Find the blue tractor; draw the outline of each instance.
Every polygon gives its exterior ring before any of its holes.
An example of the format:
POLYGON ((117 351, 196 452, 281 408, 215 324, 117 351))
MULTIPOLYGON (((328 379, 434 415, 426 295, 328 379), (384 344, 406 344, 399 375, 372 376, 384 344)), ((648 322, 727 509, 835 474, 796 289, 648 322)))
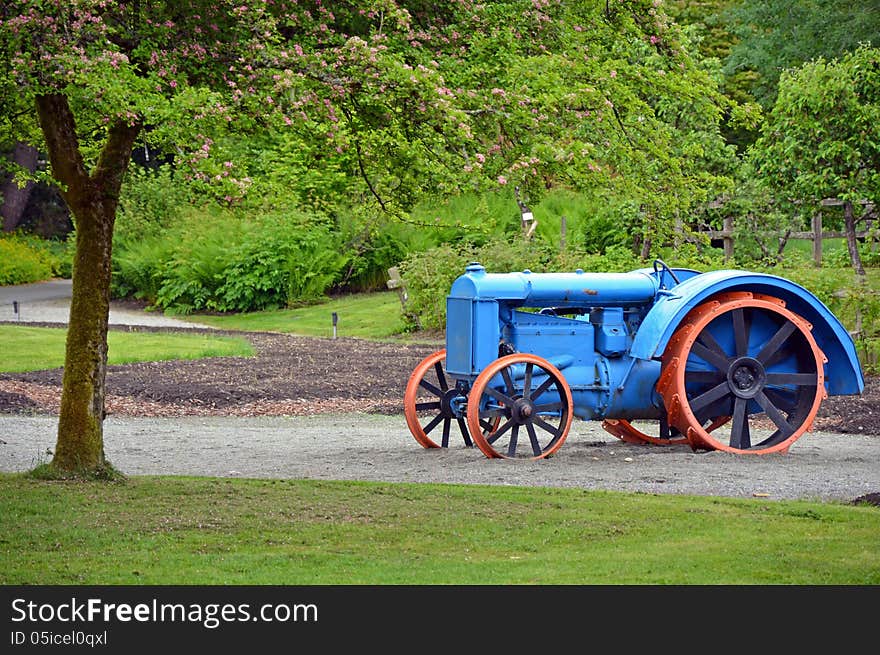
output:
POLYGON ((407 424, 416 441, 426 448, 447 447, 454 434, 492 458, 546 458, 562 447, 574 418, 603 421, 604 429, 629 443, 687 444, 696 451, 717 450, 746 454, 786 452, 794 441, 811 429, 822 401, 829 395, 857 395, 864 390, 864 380, 852 337, 825 305, 808 290, 779 276, 736 270, 706 272, 670 268, 658 259, 652 267, 624 273, 531 273, 488 273, 481 264, 472 263, 453 284, 447 299, 446 348, 429 356, 416 367, 405 390, 404 407, 407 424))

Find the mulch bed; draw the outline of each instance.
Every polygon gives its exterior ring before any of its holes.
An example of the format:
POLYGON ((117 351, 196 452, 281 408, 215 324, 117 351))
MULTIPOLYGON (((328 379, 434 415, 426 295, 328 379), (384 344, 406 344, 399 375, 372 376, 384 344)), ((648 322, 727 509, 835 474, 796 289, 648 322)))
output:
MULTIPOLYGON (((107 367, 107 405, 108 414, 135 416, 219 415, 253 416, 264 415, 297 415, 356 411, 390 413, 401 413, 404 390, 412 371, 422 359, 443 346, 441 341, 430 344, 380 343, 350 338, 326 339, 262 333, 237 333, 251 340, 257 351, 256 356, 248 358, 214 358, 189 361, 148 362, 107 367)), ((57 413, 62 377, 62 369, 16 374, 0 374, 0 413, 57 413)), ((880 378, 868 378, 863 396, 830 396, 822 405, 815 427, 824 430, 848 433, 880 434, 880 378)))

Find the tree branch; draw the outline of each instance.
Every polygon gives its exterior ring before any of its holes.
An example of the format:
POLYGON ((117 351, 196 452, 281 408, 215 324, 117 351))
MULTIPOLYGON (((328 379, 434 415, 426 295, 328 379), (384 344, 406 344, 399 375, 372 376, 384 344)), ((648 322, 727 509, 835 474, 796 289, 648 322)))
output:
POLYGON ((142 128, 142 124, 139 120, 133 126, 118 120, 112 124, 106 141, 91 177, 98 187, 104 191, 104 202, 111 201, 114 214, 125 171, 128 169, 134 142, 142 128))
POLYGON ((76 130, 75 120, 66 96, 62 94, 37 95, 36 102, 39 123, 44 136, 54 177, 66 187, 81 185, 88 176, 80 150, 76 130))

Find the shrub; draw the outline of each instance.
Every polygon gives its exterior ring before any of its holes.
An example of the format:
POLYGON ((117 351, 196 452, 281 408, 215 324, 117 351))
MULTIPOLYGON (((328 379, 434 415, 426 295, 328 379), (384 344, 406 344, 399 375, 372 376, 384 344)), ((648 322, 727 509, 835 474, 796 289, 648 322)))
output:
POLYGON ((346 260, 326 225, 293 211, 279 211, 253 219, 230 210, 192 211, 157 236, 148 237, 119 249, 114 255, 113 291, 116 296, 132 296, 147 300, 172 313, 187 313, 204 310, 221 312, 262 310, 312 301, 320 297, 334 281, 346 260))
POLYGON ((33 237, 29 239, 18 235, 4 235, 0 240, 0 285, 10 285, 30 283, 49 279, 55 276, 58 264, 47 248, 35 245, 33 237))

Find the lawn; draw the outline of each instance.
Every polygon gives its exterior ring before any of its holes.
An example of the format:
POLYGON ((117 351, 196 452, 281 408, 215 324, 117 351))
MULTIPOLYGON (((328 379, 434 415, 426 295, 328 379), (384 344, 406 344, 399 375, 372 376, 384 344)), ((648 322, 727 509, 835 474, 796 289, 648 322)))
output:
POLYGON ((378 292, 342 296, 322 303, 298 308, 223 315, 194 314, 183 318, 226 330, 282 332, 306 336, 333 337, 333 313, 337 315, 337 336, 371 339, 386 339, 398 337, 404 328, 399 297, 395 292, 378 292))
POLYGON ((15 474, 0 474, 1 584, 222 584, 226 585, 419 584, 625 584, 680 585, 731 584, 880 585, 880 511, 875 507, 825 503, 639 494, 530 487, 168 477, 132 477, 116 483, 46 482, 15 474))
MULTIPOLYGON (((112 365, 143 361, 157 361, 177 359, 192 359, 227 356, 245 357, 254 355, 254 348, 246 338, 205 334, 137 332, 127 332, 111 330, 108 334, 108 363, 112 365)), ((0 325, 0 343, 4 344, 0 352, 0 372, 20 372, 55 368, 63 366, 67 330, 63 328, 46 328, 11 325, 0 325)))

